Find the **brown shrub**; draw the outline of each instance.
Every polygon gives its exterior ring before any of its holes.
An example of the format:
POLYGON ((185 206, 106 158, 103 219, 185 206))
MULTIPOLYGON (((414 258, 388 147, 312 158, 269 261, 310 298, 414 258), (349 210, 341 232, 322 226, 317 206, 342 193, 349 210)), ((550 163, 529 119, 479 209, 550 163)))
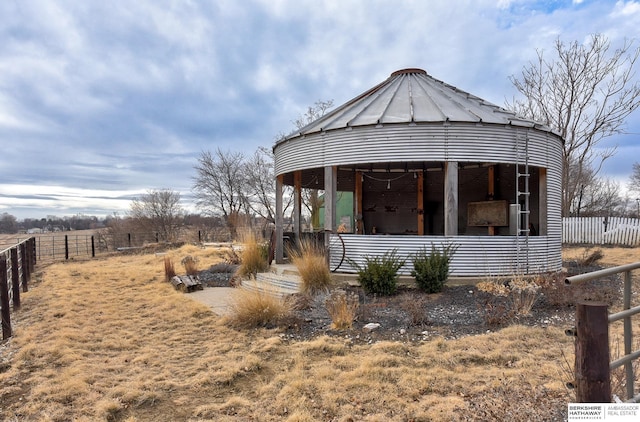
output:
MULTIPOLYGON (((626 385, 627 387, 625 367, 624 365, 612 370, 610 374, 611 391, 612 395, 615 395, 624 401, 628 398, 626 395, 626 385)), ((624 346, 620 344, 623 343, 620 336, 617 336, 610 340, 610 346, 611 360, 614 361, 624 356, 624 346)), ((640 373, 640 363, 637 359, 632 362, 632 371, 633 369, 634 380, 637 380, 640 373)), ((636 339, 635 346, 631 350, 640 350, 640 339, 636 339)))
POLYGON ((411 293, 404 293, 400 299, 400 307, 408 314, 411 325, 418 326, 424 326, 428 321, 426 306, 428 299, 421 294, 411 293))
POLYGON ((297 311, 306 310, 311 308, 313 304, 313 298, 311 295, 304 293, 298 293, 292 294, 287 296, 286 299, 292 308, 293 310, 297 311))
POLYGON ((165 256, 164 259, 164 265, 165 281, 170 281, 176 274, 174 264, 170 256, 165 256))
POLYGON ((574 303, 574 289, 569 286, 565 285, 564 281, 566 274, 562 273, 549 273, 539 275, 535 281, 535 282, 540 288, 541 293, 549 305, 556 306, 565 306, 574 303))
POLYGON ((292 316, 292 311, 291 304, 287 301, 275 295, 271 292, 256 289, 251 291, 245 290, 241 290, 230 305, 230 310, 229 321, 232 326, 238 328, 248 328, 278 326, 290 320, 292 316))
POLYGON ((621 299, 621 282, 619 278, 610 277, 567 285, 563 282, 567 274, 563 273, 556 274, 550 274, 540 275, 535 281, 548 304, 554 306, 564 306, 573 305, 578 302, 585 301, 594 301, 606 303, 609 307, 621 299))
POLYGON ((359 305, 359 300, 357 294, 349 294, 341 290, 337 290, 332 292, 325 302, 326 308, 332 320, 332 328, 338 330, 343 330, 351 328, 355 319, 359 305))
POLYGON ((477 284, 478 292, 476 296, 477 305, 482 314, 486 324, 490 326, 502 325, 512 321, 516 314, 511 301, 509 297, 510 291, 504 283, 492 280, 493 281, 485 281, 477 284))
POLYGON ((328 267, 326 257, 324 250, 318 243, 308 239, 302 239, 299 243, 297 248, 289 250, 289 256, 292 263, 296 266, 302 282, 301 287, 302 292, 313 294, 328 291, 332 284, 331 274, 328 267))
POLYGON ((578 266, 583 267, 589 267, 594 265, 600 260, 604 257, 604 255, 601 249, 597 249, 592 251, 590 249, 586 249, 584 252, 582 257, 577 260, 578 266))
POLYGON ((197 275, 199 271, 198 270, 198 258, 190 255, 186 255, 181 261, 181 263, 184 267, 187 275, 197 275))
POLYGON ((222 253, 225 264, 226 263, 230 265, 238 265, 241 263, 241 259, 237 252, 232 248, 228 249, 225 249, 223 253, 222 253))
POLYGON ((510 291, 509 297, 513 305, 514 311, 519 315, 529 315, 533 306, 539 298, 540 286, 535 283, 535 280, 528 279, 520 276, 517 276, 508 282, 508 287, 510 291))
POLYGON ((262 272, 267 270, 269 266, 268 261, 268 248, 265 252, 265 246, 259 242, 256 236, 253 232, 249 231, 243 235, 243 247, 240 254, 241 262, 237 272, 237 275, 243 278, 248 278, 254 276, 259 272, 262 272))

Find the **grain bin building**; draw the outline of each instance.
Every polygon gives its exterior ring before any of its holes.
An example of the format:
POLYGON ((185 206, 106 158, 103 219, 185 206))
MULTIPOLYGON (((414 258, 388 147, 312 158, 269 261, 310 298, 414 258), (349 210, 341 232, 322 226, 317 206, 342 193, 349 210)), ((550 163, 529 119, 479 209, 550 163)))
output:
MULTIPOLYGON (((328 238, 337 237, 336 230, 341 221, 353 221, 341 235, 346 256, 356 262, 362 262, 365 255, 379 255, 396 248, 401 256, 408 257, 422 247, 456 244, 458 248, 452 263, 452 276, 482 276, 541 273, 561 270, 561 188, 562 138, 550 129, 433 78, 421 69, 404 69, 395 72, 386 80, 296 132, 278 141, 274 147, 276 179, 276 263, 283 260, 283 240, 282 190, 284 185, 293 186, 295 195, 294 232, 300 233, 300 192, 304 187, 324 189, 324 227, 328 238), (350 216, 336 215, 336 201, 341 191, 353 194, 353 210, 350 216)), ((346 259, 337 271, 356 272, 346 259)), ((401 272, 409 273, 410 259, 401 272)))

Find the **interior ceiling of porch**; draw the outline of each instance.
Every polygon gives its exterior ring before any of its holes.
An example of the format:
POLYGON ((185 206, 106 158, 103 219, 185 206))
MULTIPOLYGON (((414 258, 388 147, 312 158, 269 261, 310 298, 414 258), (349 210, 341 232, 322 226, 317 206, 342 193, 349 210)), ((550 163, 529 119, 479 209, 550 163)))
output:
MULTIPOLYGON (((346 188, 345 184, 352 186, 351 182, 356 171, 364 173, 375 173, 384 178, 383 174, 388 173, 390 174, 389 178, 395 177, 392 174, 407 172, 418 172, 423 171, 428 172, 443 171, 445 162, 436 162, 416 161, 414 162, 363 163, 348 165, 342 165, 338 166, 338 179, 337 177, 338 190, 352 190, 346 188)), ((316 189, 324 190, 324 168, 301 169, 301 188, 316 189)), ((487 167, 496 163, 465 162, 463 163, 458 163, 460 169, 478 167, 487 167)), ((290 186, 294 186, 294 172, 283 174, 283 183, 290 186)))

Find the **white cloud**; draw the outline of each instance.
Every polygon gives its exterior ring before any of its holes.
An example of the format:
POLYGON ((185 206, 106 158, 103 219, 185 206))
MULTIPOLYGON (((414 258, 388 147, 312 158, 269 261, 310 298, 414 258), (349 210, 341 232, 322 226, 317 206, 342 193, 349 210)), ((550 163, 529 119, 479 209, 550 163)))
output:
MULTIPOLYGON (((86 197, 105 197, 103 190, 133 191, 170 186, 188 192, 195 158, 200 151, 218 148, 250 151, 272 144, 275 134, 292 130, 291 121, 317 100, 334 99, 336 106, 387 78, 393 71, 406 67, 423 67, 429 74, 499 105, 514 92, 507 76, 519 73, 523 65, 535 58, 535 48, 551 50, 557 37, 567 41, 586 39, 592 31, 606 34, 615 46, 636 33, 640 20, 639 1, 589 1, 555 2, 528 0, 429 1, 409 0, 394 2, 379 0, 346 1, 276 0, 198 2, 183 0, 170 2, 140 1, 66 2, 0 2, 0 118, 0 144, 14 147, 0 156, 4 184, 34 187, 37 192, 47 192, 52 184, 74 189, 74 195, 58 195, 47 207, 86 197), (23 175, 14 170, 31 165, 38 170, 23 175)), ((3 204, 14 203, 4 195, 3 204)))
POLYGON ((629 2, 621 1, 617 1, 614 9, 611 16, 628 16, 640 14, 640 3, 633 1, 627 1, 629 2))

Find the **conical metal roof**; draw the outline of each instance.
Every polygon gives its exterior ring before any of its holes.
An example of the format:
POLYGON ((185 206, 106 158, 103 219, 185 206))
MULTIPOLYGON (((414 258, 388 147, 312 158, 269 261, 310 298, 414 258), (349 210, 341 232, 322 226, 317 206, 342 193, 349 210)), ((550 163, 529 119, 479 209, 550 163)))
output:
POLYGON ((286 137, 287 139, 318 132, 351 127, 374 125, 436 123, 441 122, 480 123, 534 127, 551 133, 551 129, 533 121, 518 117, 512 112, 434 78, 421 69, 411 68, 394 71, 388 79, 344 104, 326 115, 286 137))

